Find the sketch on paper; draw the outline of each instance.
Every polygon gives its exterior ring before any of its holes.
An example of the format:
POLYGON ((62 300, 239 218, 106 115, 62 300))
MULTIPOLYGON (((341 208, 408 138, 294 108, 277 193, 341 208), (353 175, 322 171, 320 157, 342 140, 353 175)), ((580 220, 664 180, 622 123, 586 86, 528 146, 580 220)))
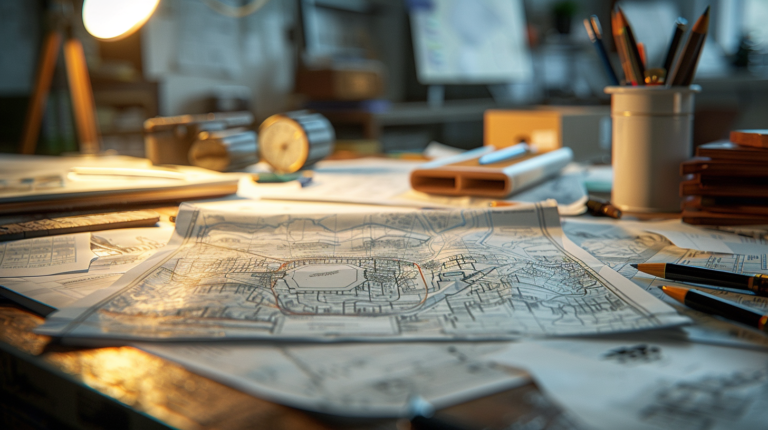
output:
POLYGON ((511 210, 468 210, 322 215, 291 215, 263 216, 212 211, 186 206, 177 219, 176 233, 170 245, 129 273, 107 291, 52 316, 38 331, 46 334, 144 339, 177 338, 267 338, 329 340, 354 339, 508 339, 529 336, 579 334, 646 329, 682 323, 688 321, 576 247, 565 250, 555 206, 535 206, 511 210))

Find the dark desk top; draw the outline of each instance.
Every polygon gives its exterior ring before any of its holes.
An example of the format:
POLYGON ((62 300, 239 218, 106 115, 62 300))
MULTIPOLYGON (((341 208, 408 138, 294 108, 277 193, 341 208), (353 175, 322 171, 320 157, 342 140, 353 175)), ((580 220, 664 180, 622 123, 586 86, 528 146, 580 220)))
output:
MULTIPOLYGON (((259 399, 189 371, 178 365, 140 350, 130 347, 75 348, 54 344, 51 339, 31 332, 43 319, 8 302, 0 302, 0 361, 2 374, 0 385, 0 427, 54 428, 159 428, 172 427, 184 429, 247 428, 294 429, 389 429, 428 428, 411 426, 407 420, 387 419, 351 419, 306 412, 259 399)), ((536 423, 536 429, 576 429, 576 425, 539 391, 533 382, 519 387, 440 410, 435 417, 466 429, 528 428, 527 424, 536 423)))

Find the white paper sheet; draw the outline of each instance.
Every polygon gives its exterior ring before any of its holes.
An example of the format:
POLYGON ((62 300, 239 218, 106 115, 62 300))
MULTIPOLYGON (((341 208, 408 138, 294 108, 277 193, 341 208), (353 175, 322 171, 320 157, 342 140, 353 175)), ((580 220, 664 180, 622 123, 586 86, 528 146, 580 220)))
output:
POLYGON ((288 344, 266 345, 228 345, 212 344, 176 345, 139 344, 139 348, 179 363, 191 370, 261 398, 309 410, 347 416, 403 416, 408 414, 408 399, 417 394, 439 408, 513 387, 530 381, 527 374, 515 369, 497 368, 483 359, 488 354, 502 350, 506 344, 502 342, 456 343, 397 343, 375 344, 302 345, 288 344))
POLYGON ((695 429, 722 430, 763 428, 768 420, 768 412, 764 400, 768 390, 768 356, 766 352, 682 342, 674 338, 666 338, 660 333, 631 334, 617 338, 559 339, 513 343, 504 351, 490 357, 494 362, 528 370, 538 385, 547 395, 576 416, 591 429, 695 429))
POLYGON ((768 241, 761 239, 752 238, 721 231, 717 231, 697 227, 683 223, 679 220, 669 220, 669 221, 638 223, 632 223, 626 226, 641 229, 663 235, 678 247, 708 252, 740 254, 763 254, 768 253, 768 241))
POLYGON ((81 271, 86 271, 95 255, 90 251, 90 233, 80 233, 68 235, 53 236, 4 242, 0 242, 0 278, 28 276, 40 276, 81 271))

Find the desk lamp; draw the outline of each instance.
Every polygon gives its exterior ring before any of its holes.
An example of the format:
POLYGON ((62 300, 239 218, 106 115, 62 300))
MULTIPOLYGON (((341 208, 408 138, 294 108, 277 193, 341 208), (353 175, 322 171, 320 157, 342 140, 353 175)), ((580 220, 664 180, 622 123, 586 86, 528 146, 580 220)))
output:
MULTIPOLYGON (((63 39, 63 50, 80 152, 88 154, 99 153, 100 145, 94 109, 94 99, 84 54, 82 44, 73 34, 73 7, 71 1, 55 0, 50 11, 52 24, 52 28, 45 38, 37 73, 33 95, 28 108, 20 149, 21 154, 34 154, 51 84, 63 39)), ((85 0, 82 9, 82 17, 86 30, 92 35, 100 40, 113 41, 126 37, 138 30, 149 18, 157 7, 159 0, 85 0)))

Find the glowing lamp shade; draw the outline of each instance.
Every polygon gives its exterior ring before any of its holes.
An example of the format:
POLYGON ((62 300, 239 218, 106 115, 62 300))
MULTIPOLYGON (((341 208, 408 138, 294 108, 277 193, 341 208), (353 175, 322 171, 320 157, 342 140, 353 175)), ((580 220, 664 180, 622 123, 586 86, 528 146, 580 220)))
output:
POLYGON ((96 38, 104 40, 117 40, 128 36, 141 27, 149 18, 156 8, 160 0, 85 0, 83 5, 82 14, 84 24, 87 31, 96 38))

